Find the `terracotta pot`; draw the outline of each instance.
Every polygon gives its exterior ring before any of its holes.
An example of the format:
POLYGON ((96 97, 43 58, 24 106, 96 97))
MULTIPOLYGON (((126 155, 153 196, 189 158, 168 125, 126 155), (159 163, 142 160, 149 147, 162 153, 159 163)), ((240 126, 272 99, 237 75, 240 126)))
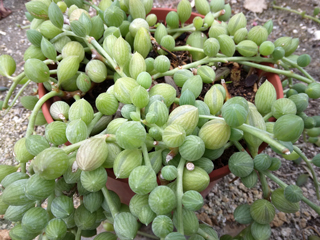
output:
MULTIPOLYGON (((116 192, 120 196, 122 203, 129 204, 130 200, 135 193, 131 190, 128 184, 128 179, 116 179, 112 169, 106 169, 108 175, 107 188, 116 192)), ((220 179, 230 173, 229 166, 224 166, 224 167, 214 170, 209 174, 210 179, 210 183, 208 187, 203 191, 201 193, 203 197, 207 196, 215 184, 220 181, 220 179)), ((276 90, 277 94, 277 98, 283 98, 283 91, 281 81, 277 74, 269 73, 265 74, 269 82, 273 84, 276 90)), ((157 15, 159 21, 165 22, 165 19, 168 12, 177 10, 166 8, 159 8, 157 9, 152 9, 150 13, 153 13, 157 15)), ((51 100, 46 102, 42 107, 42 110, 46 120, 49 123, 53 121, 49 111, 51 105, 53 100, 51 100)), ((45 94, 46 94, 46 90, 41 82, 38 86, 39 99, 45 94)), ((197 16, 204 17, 201 15, 196 13, 192 13, 191 18, 185 23, 192 23, 193 18, 197 16)), ((267 147, 267 143, 262 143, 259 148, 259 153, 267 147)), ((266 65, 271 66, 273 64, 268 63, 262 63, 266 65)), ((259 73, 261 72, 259 69, 259 73)))

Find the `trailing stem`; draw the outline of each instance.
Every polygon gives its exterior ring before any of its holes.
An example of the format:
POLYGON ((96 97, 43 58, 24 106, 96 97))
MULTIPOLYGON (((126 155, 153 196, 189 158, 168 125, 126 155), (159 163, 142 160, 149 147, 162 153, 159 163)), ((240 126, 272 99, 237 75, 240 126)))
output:
POLYGON ((180 233, 183 235, 184 235, 183 218, 182 205, 183 187, 183 173, 186 161, 185 159, 181 157, 180 160, 178 167, 177 186, 176 196, 177 198, 177 210, 176 210, 178 215, 177 220, 178 218, 178 225, 176 226, 179 233, 180 233))
POLYGON ((152 168, 152 167, 149 157, 147 147, 145 143, 143 143, 142 148, 142 149, 144 160, 145 165, 152 168))
MULTIPOLYGON (((274 147, 281 152, 286 155, 290 154, 290 151, 285 147, 281 144, 272 138, 272 134, 269 133, 263 130, 259 129, 247 124, 243 124, 240 126, 236 127, 236 128, 245 132, 249 133, 265 142, 274 147)), ((224 120, 223 118, 209 115, 199 115, 199 118, 216 119, 220 119, 224 120)))
POLYGON ((126 77, 125 73, 119 68, 117 64, 109 55, 101 46, 93 37, 87 37, 85 40, 90 44, 91 44, 105 57, 108 62, 121 77, 126 77))
POLYGON ((310 80, 310 79, 297 74, 293 73, 293 71, 288 71, 275 68, 258 64, 257 63, 242 61, 238 61, 238 63, 249 66, 259 69, 260 69, 266 72, 270 72, 286 76, 292 78, 294 78, 303 82, 308 83, 308 84, 313 82, 313 80, 310 80))
POLYGON ((315 17, 305 14, 305 11, 301 12, 298 11, 293 9, 285 8, 280 6, 274 5, 271 6, 276 9, 277 9, 291 12, 299 15, 303 18, 311 19, 312 20, 318 23, 320 23, 320 19, 318 19, 315 17))
MULTIPOLYGON (((261 173, 265 175, 275 182, 276 183, 282 188, 285 189, 288 185, 281 180, 273 174, 271 172, 267 171, 262 171, 261 173)), ((312 202, 310 200, 303 196, 301 200, 311 207, 314 210, 320 215, 320 206, 319 206, 312 202)))
POLYGON ((94 118, 90 123, 88 126, 87 131, 87 137, 89 137, 89 136, 97 122, 102 118, 103 114, 100 112, 98 112, 94 117, 94 118))
POLYGON ((19 96, 23 93, 24 89, 29 85, 27 84, 31 83, 31 80, 28 80, 19 91, 16 95, 12 101, 11 105, 9 105, 4 114, 5 116, 9 111, 12 107, 13 107, 19 96))
POLYGON ((36 104, 34 108, 30 117, 28 126, 26 134, 25 138, 26 137, 31 136, 34 128, 35 122, 35 120, 37 115, 43 104, 51 98, 55 96, 62 96, 64 95, 63 91, 59 90, 55 91, 52 91, 46 94, 41 98, 39 100, 36 104))
POLYGON ((296 68, 308 78, 314 82, 315 82, 314 78, 306 71, 301 67, 297 64, 288 58, 284 57, 283 59, 282 57, 282 61, 285 63, 289 63, 292 67, 296 68))
MULTIPOLYGON (((245 65, 244 63, 251 63, 245 61, 263 62, 267 62, 274 63, 273 59, 264 58, 260 57, 226 57, 225 55, 219 54, 218 53, 217 57, 206 57, 200 60, 187 64, 178 67, 172 70, 162 73, 157 73, 152 76, 153 80, 164 76, 168 76, 172 75, 179 70, 184 69, 194 68, 200 66, 198 65, 207 64, 213 62, 221 62, 225 63, 232 62, 241 62, 245 65)), ((192 47, 188 46, 182 46, 174 49, 189 51, 202 51, 202 49, 192 47)), ((274 68, 259 64, 256 64, 255 68, 261 69, 262 70, 272 72, 268 70, 270 69, 274 69, 274 68)), ((288 71, 278 70, 286 73, 291 73, 292 72, 288 71)), ((310 81, 309 78, 308 81, 310 81)))
POLYGON ((115 217, 119 212, 119 211, 116 207, 115 203, 113 201, 108 189, 107 189, 105 185, 102 189, 101 189, 105 199, 109 207, 113 218, 115 218, 115 217))
POLYGON ((211 236, 203 230, 200 228, 198 228, 198 232, 196 232, 204 238, 204 239, 209 240, 214 240, 217 239, 211 236))
POLYGON ((311 164, 311 163, 305 155, 297 146, 293 146, 294 151, 299 155, 306 164, 310 171, 312 175, 316 191, 317 199, 320 200, 319 186, 319 182, 317 178, 316 174, 311 164))
POLYGON ((25 73, 23 71, 22 73, 18 75, 18 76, 14 78, 13 83, 10 87, 10 88, 4 100, 3 104, 2 109, 4 109, 8 108, 8 102, 13 92, 17 86, 23 79, 25 77, 25 73))

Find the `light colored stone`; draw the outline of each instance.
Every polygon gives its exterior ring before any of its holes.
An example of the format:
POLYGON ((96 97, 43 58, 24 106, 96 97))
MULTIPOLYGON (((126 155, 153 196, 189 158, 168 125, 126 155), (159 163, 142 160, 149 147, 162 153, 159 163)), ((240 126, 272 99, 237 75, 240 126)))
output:
POLYGON ((292 231, 290 228, 283 228, 281 231, 281 235, 286 238, 290 236, 292 231))

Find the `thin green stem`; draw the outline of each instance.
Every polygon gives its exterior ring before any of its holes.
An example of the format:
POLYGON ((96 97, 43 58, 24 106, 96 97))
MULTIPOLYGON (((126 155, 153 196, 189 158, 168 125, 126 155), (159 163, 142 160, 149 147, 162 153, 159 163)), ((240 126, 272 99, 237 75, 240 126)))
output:
POLYGON ((75 238, 75 240, 81 240, 81 229, 79 228, 78 227, 77 232, 75 238))
MULTIPOLYGON (((10 98, 13 93, 13 92, 17 86, 23 79, 26 76, 24 72, 22 72, 17 76, 13 78, 10 77, 13 81, 12 85, 11 85, 9 90, 4 100, 3 104, 2 109, 4 109, 8 108, 8 102, 10 98)), ((54 64, 54 61, 52 60, 45 60, 44 63, 48 65, 49 64, 54 64)), ((60 54, 58 57, 57 55, 57 60, 61 60, 62 58, 62 56, 60 54)))
POLYGON ((56 36, 49 41, 52 43, 54 43, 62 37, 65 36, 69 36, 78 37, 77 35, 70 31, 65 31, 61 33, 56 36))
POLYGON ((57 74, 58 70, 56 69, 52 70, 49 71, 50 75, 57 74))
POLYGON ((55 193, 53 193, 48 197, 47 204, 47 209, 46 209, 49 214, 49 216, 52 216, 51 207, 52 202, 55 198, 55 193))
POLYGON ((237 149, 241 152, 246 152, 246 151, 241 144, 237 141, 231 141, 231 143, 235 146, 236 146, 237 149))
POLYGON ((194 47, 187 45, 183 46, 180 46, 174 47, 172 51, 188 51, 199 52, 204 53, 204 50, 200 48, 194 47))
POLYGON ((114 203, 112 198, 110 194, 108 189, 107 189, 105 185, 102 189, 101 189, 105 199, 108 205, 111 212, 113 218, 115 218, 115 217, 119 212, 119 211, 116 207, 115 203, 114 203))
POLYGON ((272 112, 268 112, 270 113, 266 114, 263 118, 266 123, 269 119, 269 118, 273 116, 272 112))
POLYGON ((15 77, 13 82, 9 89, 7 94, 4 100, 3 104, 2 109, 6 109, 8 106, 8 102, 10 98, 13 93, 13 92, 19 83, 19 81, 20 83, 25 76, 25 74, 23 71, 22 73, 15 77))
MULTIPOLYGON (((270 172, 268 171, 262 171, 261 173, 265 175, 279 185, 281 188, 285 189, 288 185, 285 183, 280 179, 270 172)), ((312 202, 310 200, 303 196, 301 200, 311 207, 314 210, 320 215, 320 206, 319 206, 312 202)))
POLYGON ((263 197, 264 199, 268 199, 268 196, 269 198, 271 191, 270 193, 270 189, 266 178, 266 175, 260 172, 259 171, 259 175, 262 189, 263 193, 263 197))
POLYGON ((149 239, 158 239, 156 240, 161 239, 151 234, 146 233, 141 231, 137 231, 137 235, 139 235, 147 237, 149 239))
POLYGON ((55 96, 63 96, 64 94, 64 92, 60 90, 56 90, 58 91, 52 91, 46 94, 41 98, 39 100, 36 104, 34 108, 30 117, 28 127, 26 133, 26 137, 31 136, 34 128, 36 117, 39 111, 44 103, 51 98, 55 96))
MULTIPOLYGON (((192 63, 181 66, 169 71, 162 73, 157 73, 152 76, 153 79, 156 79, 165 76, 170 76, 172 75, 179 70, 184 69, 194 68, 200 65, 207 63, 209 58, 207 57, 205 58, 200 60, 192 63)), ((216 58, 215 60, 218 62, 228 62, 225 59, 221 58, 216 58)))
POLYGON ((298 64, 291 60, 285 57, 283 57, 282 60, 283 62, 288 63, 293 67, 296 68, 308 78, 314 82, 315 82, 315 79, 304 69, 298 65, 298 64))
POLYGON ((81 99, 79 95, 78 94, 74 94, 76 95, 73 95, 74 100, 77 101, 81 99))
POLYGON ((259 69, 260 69, 266 72, 270 72, 282 75, 289 77, 294 78, 298 80, 302 81, 309 84, 310 83, 314 82, 313 81, 307 78, 297 74, 293 73, 293 71, 288 71, 275 68, 263 65, 257 64, 257 63, 242 61, 238 61, 238 63, 249 66, 259 69))
MULTIPOLYGON (((75 151, 76 150, 83 144, 90 139, 86 139, 82 141, 76 143, 63 148, 61 149, 64 150, 67 154, 71 154, 70 153, 75 151)), ((97 135, 91 138, 105 138, 107 139, 110 134, 104 135, 99 135, 101 134, 97 135)))
MULTIPOLYGON (((263 130, 259 129, 247 124, 243 124, 240 126, 236 127, 236 128, 248 133, 249 133, 265 142, 274 147, 281 152, 288 155, 290 152, 288 149, 278 142, 272 138, 273 135, 263 130)), ((224 120, 223 118, 209 115, 199 115, 199 118, 216 119, 220 119, 224 120)))
POLYGON ((21 163, 20 165, 21 171, 22 173, 26 173, 26 163, 21 163))
POLYGON ((203 230, 200 228, 198 228, 197 234, 201 235, 204 239, 210 240, 214 240, 217 239, 211 236, 203 230))
POLYGON ((315 17, 305 14, 305 10, 304 12, 300 12, 296 10, 282 7, 281 6, 273 5, 273 8, 277 9, 291 12, 299 15, 303 18, 311 19, 312 20, 318 23, 320 23, 320 19, 318 19, 315 17))
POLYGON ((90 123, 88 126, 87 131, 87 136, 88 138, 90 134, 96 124, 101 118, 103 115, 101 112, 98 112, 94 117, 94 118, 90 123))
POLYGON ((177 207, 176 212, 177 210, 177 216, 178 222, 176 228, 177 226, 177 231, 183 235, 184 235, 183 217, 182 206, 183 187, 183 173, 186 161, 185 159, 181 157, 180 160, 177 170, 178 170, 177 181, 176 198, 177 196, 177 207))
POLYGON ((152 169, 152 165, 149 158, 147 147, 145 143, 143 143, 142 146, 142 151, 145 165, 151 167, 152 169))
POLYGON ((90 6, 96 10, 99 11, 103 11, 101 9, 94 4, 91 4, 91 3, 87 1, 83 1, 83 3, 90 6))
POLYGON ((319 182, 317 178, 316 174, 311 164, 311 163, 305 155, 297 146, 293 146, 294 151, 299 155, 306 164, 310 171, 312 175, 316 191, 317 199, 320 200, 319 186, 319 182))
POLYGON ((271 135, 265 131, 262 130, 246 124, 244 124, 236 128, 239 129, 245 132, 249 133, 254 136, 260 139, 265 142, 274 147, 281 152, 288 155, 290 152, 288 149, 278 142, 269 136, 271 135))
MULTIPOLYGON (((230 61, 235 62, 239 62, 248 63, 245 61, 264 62, 268 62, 273 63, 274 61, 273 59, 258 57, 227 57, 221 54, 220 54, 216 56, 218 57, 206 57, 200 60, 181 66, 178 67, 172 70, 162 73, 157 73, 152 76, 153 79, 156 79, 160 77, 166 76, 170 76, 172 75, 179 70, 184 69, 194 68, 200 66, 198 65, 207 64, 211 62, 222 62, 226 63, 230 61)), ((255 64, 259 67, 255 67, 264 70, 266 66, 265 65, 255 64)), ((191 49, 199 51, 200 51, 200 48, 189 47, 191 49)), ((269 67, 271 69, 275 69, 270 67, 269 67)))
POLYGON ((141 119, 141 109, 138 107, 136 107, 136 113, 138 117, 138 119, 142 120, 141 119))
POLYGON ((121 77, 126 77, 126 76, 122 70, 121 71, 117 64, 110 56, 101 46, 95 39, 91 37, 87 37, 86 40, 87 41, 91 44, 102 54, 115 70, 121 77))
POLYGON ((8 107, 5 112, 4 114, 5 116, 14 105, 18 98, 23 92, 24 90, 28 85, 31 81, 32 80, 28 80, 19 91, 16 95, 12 101, 12 104, 8 106, 8 107))

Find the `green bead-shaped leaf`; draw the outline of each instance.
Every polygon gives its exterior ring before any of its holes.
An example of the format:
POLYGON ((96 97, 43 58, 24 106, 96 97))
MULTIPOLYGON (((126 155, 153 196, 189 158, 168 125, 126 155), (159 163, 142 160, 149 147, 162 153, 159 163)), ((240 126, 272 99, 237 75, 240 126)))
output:
POLYGON ((299 187, 295 185, 288 185, 284 190, 284 195, 287 200, 291 202, 295 203, 299 202, 302 198, 303 197, 303 193, 300 187, 299 187))
POLYGON ((164 215, 159 215, 153 220, 152 225, 152 230, 154 234, 158 237, 164 238, 170 233, 173 231, 173 223, 171 219, 168 216, 164 215))
POLYGON ((300 210, 300 204, 298 200, 298 202, 294 202, 288 201, 285 197, 284 193, 284 189, 280 188, 278 188, 272 192, 271 199, 273 204, 279 211, 287 213, 294 213, 300 210))
POLYGON ((284 115, 289 114, 296 114, 297 110, 295 103, 291 100, 287 98, 283 98, 276 100, 273 104, 271 110, 274 117, 278 119, 279 118, 284 115))
POLYGON ((275 137, 280 140, 285 141, 296 141, 302 133, 304 126, 303 120, 299 116, 291 114, 286 114, 288 115, 281 116, 276 122, 273 129, 275 137), (293 132, 292 129, 296 129, 293 132))
POLYGON ((25 62, 24 69, 25 73, 28 78, 33 81, 37 83, 41 83, 45 82, 49 80, 50 74, 48 66, 45 63, 38 59, 29 59, 25 62))
POLYGON ((184 207, 185 208, 191 211, 197 211, 201 209, 204 203, 204 201, 202 195, 198 192, 193 190, 189 190, 184 193, 182 197, 182 203, 184 207))
POLYGON ((89 171, 82 171, 80 177, 81 182, 84 188, 88 191, 92 192, 96 192, 100 190, 105 186, 107 179, 107 174, 104 168, 102 167, 97 168, 97 169, 89 171))
POLYGON ((86 209, 90 211, 92 213, 98 210, 101 206, 104 200, 104 199, 103 195, 101 191, 96 191, 98 192, 92 192, 88 194, 83 196, 83 203, 86 209))
POLYGON ((114 228, 116 233, 118 237, 125 239, 134 239, 137 233, 138 228, 138 224, 137 219, 130 213, 126 212, 122 212, 118 214, 117 214, 114 219, 114 228))
POLYGON ((145 28, 141 27, 136 34, 134 38, 134 41, 133 45, 134 51, 136 51, 140 53, 143 57, 145 59, 150 51, 151 46, 151 42, 150 37, 148 32, 145 28))
POLYGON ((60 145, 66 143, 67 141, 66 133, 67 125, 63 122, 56 121, 47 125, 46 128, 45 134, 48 141, 56 145, 60 145))
POLYGON ((177 7, 177 11, 179 18, 180 22, 183 23, 184 23, 190 18, 192 9, 191 6, 190 2, 186 0, 181 0, 183 1, 180 1, 177 7))
POLYGON ((55 218, 49 221, 45 229, 46 237, 49 239, 57 239, 62 238, 66 235, 67 231, 67 227, 66 223, 63 220, 55 218))
POLYGON ((268 169, 271 165, 272 164, 272 160, 269 155, 265 154, 260 154, 254 157, 254 168, 259 171, 264 171, 268 169))
POLYGON ((58 80, 60 84, 74 76, 77 72, 79 68, 79 63, 78 56, 70 56, 63 59, 58 66, 57 70, 58 80))
POLYGON ((197 125, 199 117, 199 113, 198 108, 195 107, 191 105, 184 105, 176 108, 170 113, 167 124, 169 125, 174 124, 182 126, 186 132, 187 135, 191 134, 197 125))
POLYGON ((159 83, 161 84, 154 85, 149 92, 149 96, 150 98, 156 95, 161 95, 164 99, 164 101, 167 107, 171 106, 171 105, 174 101, 176 97, 176 92, 175 88, 168 84, 164 83, 159 83))
POLYGON ((179 217, 178 216, 177 211, 174 212, 173 217, 173 222, 176 228, 177 227, 178 227, 180 223, 177 221, 181 221, 183 222, 184 234, 188 236, 198 232, 199 226, 199 222, 197 217, 195 214, 195 212, 184 208, 182 210, 182 220, 177 218, 179 217))
POLYGON ((176 198, 175 194, 169 187, 165 186, 158 186, 150 193, 148 201, 149 205, 154 212, 158 215, 163 215, 171 212, 176 206, 176 198))
POLYGON ((255 187, 258 181, 258 176, 256 172, 257 171, 252 171, 249 175, 245 177, 241 177, 241 180, 244 185, 248 188, 252 188, 255 187))
POLYGON ((127 149, 118 154, 114 162, 113 169, 114 173, 117 178, 128 178, 132 170, 141 165, 142 161, 142 155, 141 150, 137 149, 127 149))
POLYGON ((69 142, 73 144, 81 141, 86 139, 87 137, 88 131, 87 126, 84 121, 81 120, 81 119, 77 119, 72 121, 67 125, 66 130, 66 138, 67 138, 69 142))
POLYGON ((249 224, 253 222, 253 220, 250 214, 250 205, 246 204, 242 204, 244 205, 240 205, 235 209, 234 214, 235 221, 236 221, 241 224, 249 224))
POLYGON ((39 176, 47 180, 52 180, 57 178, 60 176, 67 170, 68 166, 68 156, 62 149, 56 148, 47 148, 37 155, 33 162, 34 164, 34 171, 39 174, 39 176))
POLYGON ((194 169, 195 170, 188 170, 185 168, 183 172, 183 190, 186 191, 192 190, 200 192, 207 188, 209 184, 210 180, 209 176, 206 171, 199 167, 195 166, 194 169))
POLYGON ((25 193, 28 198, 32 200, 36 200, 40 201, 47 198, 48 196, 54 192, 55 185, 55 181, 53 180, 46 180, 40 177, 39 174, 33 174, 28 180, 25 187, 25 193))
POLYGON ((229 160, 229 168, 231 172, 235 175, 239 177, 245 177, 249 175, 253 170, 254 164, 252 159, 248 153, 244 152, 237 152, 232 155, 229 160))
POLYGON ((255 104, 259 112, 263 115, 264 115, 270 112, 271 110, 272 105, 276 99, 276 95, 277 97, 276 91, 274 87, 269 81, 265 81, 259 88, 256 94, 255 99, 255 104))
POLYGON ((229 139, 230 138, 231 130, 224 120, 219 119, 216 119, 209 121, 202 126, 199 132, 199 137, 204 141, 206 149, 218 149, 225 145, 229 139))
POLYGON ((73 199, 64 195, 54 198, 51 205, 51 211, 54 216, 58 218, 64 218, 68 217, 74 212, 73 199))
POLYGON ((9 204, 13 206, 19 206, 27 204, 33 202, 33 200, 31 200, 26 196, 25 191, 25 187, 28 180, 29 179, 20 179, 22 180, 18 180, 12 183, 3 191, 2 196, 2 201, 7 204, 9 204))
POLYGON ((43 19, 48 19, 48 8, 49 6, 43 2, 39 1, 32 1, 25 4, 27 10, 34 18, 43 19))
POLYGON ((138 166, 130 173, 129 178, 129 185, 132 191, 136 193, 136 194, 140 194, 142 195, 147 194, 153 190, 158 184, 157 183, 157 179, 156 175, 154 171, 151 167, 147 166, 138 166))
POLYGON ((51 22, 57 27, 61 29, 63 27, 64 19, 63 14, 61 10, 58 5, 54 2, 52 2, 49 7, 48 10, 48 15, 51 22))
POLYGON ((190 161, 194 161, 199 159, 200 158, 201 158, 205 151, 205 144, 203 140, 199 137, 198 136, 190 135, 189 137, 188 135, 183 143, 179 148, 179 152, 181 156, 182 157, 187 160, 190 161))
POLYGON ((139 122, 131 121, 132 122, 127 122, 122 124, 119 128, 116 133, 116 138, 117 142, 122 148, 127 149, 133 149, 141 147, 144 142, 146 138, 146 132, 144 128, 139 122))
POLYGON ((232 57, 234 55, 235 51, 235 44, 231 37, 227 35, 224 34, 217 37, 218 40, 220 45, 220 51, 225 55, 228 57, 232 57))
POLYGON ((248 40, 252 40, 254 42, 259 46, 265 41, 267 40, 269 34, 268 33, 267 29, 262 26, 254 26, 248 33, 248 40))
POLYGON ((254 239, 261 239, 265 240, 270 239, 271 233, 271 228, 269 224, 259 224, 258 222, 254 222, 251 226, 251 233, 254 239))
POLYGON ((255 221, 260 224, 269 224, 274 219, 275 213, 275 209, 273 205, 268 201, 263 199, 258 199, 260 200, 257 200, 251 205, 250 210, 251 216, 254 220, 255 221))

